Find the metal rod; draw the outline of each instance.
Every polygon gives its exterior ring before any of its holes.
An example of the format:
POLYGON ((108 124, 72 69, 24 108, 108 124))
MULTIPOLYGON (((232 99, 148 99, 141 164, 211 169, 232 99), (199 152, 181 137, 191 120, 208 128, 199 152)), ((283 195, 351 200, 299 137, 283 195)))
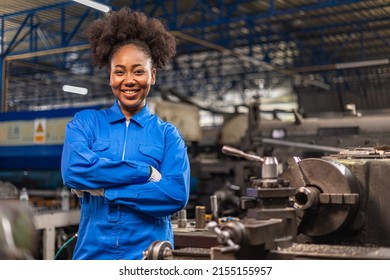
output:
POLYGON ((222 152, 226 154, 238 157, 242 157, 247 159, 250 160, 255 161, 264 162, 264 159, 258 156, 250 154, 248 154, 240 150, 233 147, 227 146, 226 145, 222 147, 222 152))
POLYGON ((218 203, 217 196, 215 195, 211 195, 210 197, 210 201, 212 216, 213 219, 216 220, 219 218, 218 211, 218 203))
POLYGON ((334 152, 339 152, 345 149, 340 148, 327 146, 317 145, 299 142, 297 142, 282 140, 267 138, 260 138, 259 140, 263 143, 269 144, 273 144, 278 145, 296 147, 310 149, 323 151, 334 152))

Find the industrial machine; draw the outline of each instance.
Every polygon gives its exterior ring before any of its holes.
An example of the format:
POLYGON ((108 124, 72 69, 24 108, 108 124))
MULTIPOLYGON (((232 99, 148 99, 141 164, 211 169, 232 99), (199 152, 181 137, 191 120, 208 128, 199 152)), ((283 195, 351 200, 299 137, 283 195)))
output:
POLYGON ((266 157, 262 158, 252 154, 248 154, 234 148, 224 146, 224 152, 236 156, 241 156, 259 163, 261 170, 261 178, 253 178, 251 187, 246 190, 246 195, 240 198, 241 206, 245 213, 242 217, 221 217, 215 209, 207 216, 204 210, 196 213, 195 220, 182 219, 185 215, 179 216, 175 228, 175 247, 163 240, 154 242, 144 253, 145 259, 326 259, 390 259, 390 242, 387 238, 390 232, 390 224, 387 218, 390 206, 387 201, 390 194, 386 176, 390 170, 390 152, 387 147, 346 149, 327 157, 302 159, 295 157, 288 159, 288 167, 282 174, 278 174, 276 157, 266 157))
POLYGON ((37 240, 38 240, 32 213, 28 207, 17 200, 3 200, 0 204, 0 260, 27 260, 36 258, 38 251, 37 240))
POLYGON ((247 114, 238 114, 225 122, 221 132, 221 140, 222 144, 236 147, 242 150, 253 151, 257 154, 266 156, 270 155, 275 156, 284 163, 293 156, 298 156, 302 158, 319 157, 336 153, 348 147, 375 147, 390 144, 390 129, 389 125, 390 115, 388 110, 377 110, 373 112, 357 112, 354 104, 348 104, 345 112, 336 112, 308 117, 304 117, 294 110, 290 112, 281 112, 275 111, 275 117, 271 119, 264 117, 264 113, 260 112, 260 100, 255 100, 249 105, 247 114), (290 115, 288 119, 278 118, 278 115, 290 115))

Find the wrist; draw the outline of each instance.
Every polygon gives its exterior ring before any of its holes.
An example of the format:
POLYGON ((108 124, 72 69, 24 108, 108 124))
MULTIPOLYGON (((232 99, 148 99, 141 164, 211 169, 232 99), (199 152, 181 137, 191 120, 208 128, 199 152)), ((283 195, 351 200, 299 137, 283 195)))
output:
POLYGON ((161 180, 162 176, 159 171, 152 166, 150 166, 150 171, 151 169, 148 181, 155 182, 157 182, 161 180))

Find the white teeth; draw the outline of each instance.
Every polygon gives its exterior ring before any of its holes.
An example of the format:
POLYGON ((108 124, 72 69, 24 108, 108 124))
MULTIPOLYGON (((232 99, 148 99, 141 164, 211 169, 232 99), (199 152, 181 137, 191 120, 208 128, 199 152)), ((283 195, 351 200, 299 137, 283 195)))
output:
POLYGON ((134 91, 124 90, 123 92, 127 94, 133 94, 137 91, 134 91))

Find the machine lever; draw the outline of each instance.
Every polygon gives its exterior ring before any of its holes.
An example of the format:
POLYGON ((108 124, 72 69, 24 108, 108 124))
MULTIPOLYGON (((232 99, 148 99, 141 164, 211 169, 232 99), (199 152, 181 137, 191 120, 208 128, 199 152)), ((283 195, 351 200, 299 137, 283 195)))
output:
POLYGON ((218 226, 217 222, 213 221, 211 221, 207 224, 207 228, 212 230, 216 233, 218 242, 224 246, 221 250, 222 253, 235 252, 239 251, 240 247, 240 245, 234 243, 229 232, 224 230, 221 230, 218 226))
POLYGON ((258 156, 246 153, 240 150, 233 147, 224 145, 222 148, 222 152, 225 154, 232 155, 232 156, 241 157, 249 160, 256 161, 264 163, 265 160, 262 158, 258 156))

